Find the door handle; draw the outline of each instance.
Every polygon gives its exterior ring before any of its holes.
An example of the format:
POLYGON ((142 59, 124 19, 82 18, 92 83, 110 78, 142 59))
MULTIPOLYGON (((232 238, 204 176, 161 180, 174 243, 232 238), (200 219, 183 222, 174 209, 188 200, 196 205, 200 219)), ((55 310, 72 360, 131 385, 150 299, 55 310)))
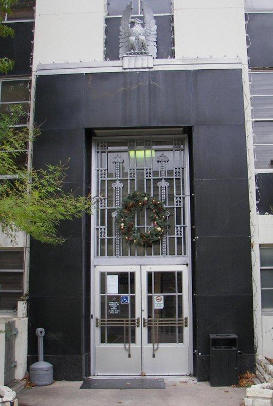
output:
POLYGON ((143 318, 143 327, 147 327, 147 322, 146 318, 143 318))

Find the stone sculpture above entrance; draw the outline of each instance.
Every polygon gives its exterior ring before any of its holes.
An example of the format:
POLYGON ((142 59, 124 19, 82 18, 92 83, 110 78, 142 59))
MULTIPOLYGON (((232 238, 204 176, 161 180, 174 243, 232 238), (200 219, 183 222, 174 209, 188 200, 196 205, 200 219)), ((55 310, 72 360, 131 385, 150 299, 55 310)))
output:
POLYGON ((157 25, 156 25, 152 9, 142 0, 143 21, 139 18, 132 18, 132 14, 133 10, 132 1, 130 1, 124 11, 121 20, 119 44, 119 55, 122 59, 124 68, 153 68, 153 60, 157 55, 157 25))

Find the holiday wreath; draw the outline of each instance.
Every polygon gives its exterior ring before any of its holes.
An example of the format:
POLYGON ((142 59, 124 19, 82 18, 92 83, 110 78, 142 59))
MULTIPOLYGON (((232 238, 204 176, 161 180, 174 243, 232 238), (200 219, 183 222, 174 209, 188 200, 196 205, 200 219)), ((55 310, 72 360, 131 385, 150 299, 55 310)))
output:
POLYGON ((145 193, 134 192, 123 199, 122 208, 119 209, 117 215, 117 225, 121 233, 129 243, 134 243, 135 245, 142 246, 146 245, 150 246, 154 243, 160 241, 167 227, 167 211, 162 202, 161 202, 145 193), (152 224, 148 231, 139 231, 135 224, 135 216, 136 212, 143 209, 144 207, 151 211, 150 220, 152 224))

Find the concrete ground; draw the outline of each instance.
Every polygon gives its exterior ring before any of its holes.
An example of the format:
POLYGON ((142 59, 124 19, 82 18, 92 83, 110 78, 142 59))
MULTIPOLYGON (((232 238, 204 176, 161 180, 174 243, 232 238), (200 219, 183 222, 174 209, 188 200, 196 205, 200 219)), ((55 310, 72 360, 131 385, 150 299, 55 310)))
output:
POLYGON ((145 389, 112 390, 112 389, 96 390, 84 389, 80 390, 81 382, 74 382, 60 381, 46 387, 36 387, 24 390, 18 394, 19 406, 242 406, 245 393, 245 388, 221 387, 212 387, 206 382, 197 383, 195 379, 189 378, 165 378, 166 389, 159 389, 155 390, 145 389))

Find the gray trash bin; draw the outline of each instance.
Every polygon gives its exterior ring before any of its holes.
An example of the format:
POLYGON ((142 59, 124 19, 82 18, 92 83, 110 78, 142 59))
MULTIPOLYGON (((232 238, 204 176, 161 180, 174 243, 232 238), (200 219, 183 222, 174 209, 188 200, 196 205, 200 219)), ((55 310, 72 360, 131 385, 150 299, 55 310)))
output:
POLYGON ((32 383, 38 386, 42 386, 49 385, 53 383, 53 365, 49 363, 44 361, 43 340, 44 335, 45 337, 45 330, 42 328, 37 328, 36 330, 36 334, 38 337, 38 357, 39 361, 35 363, 30 366, 30 379, 32 383))

